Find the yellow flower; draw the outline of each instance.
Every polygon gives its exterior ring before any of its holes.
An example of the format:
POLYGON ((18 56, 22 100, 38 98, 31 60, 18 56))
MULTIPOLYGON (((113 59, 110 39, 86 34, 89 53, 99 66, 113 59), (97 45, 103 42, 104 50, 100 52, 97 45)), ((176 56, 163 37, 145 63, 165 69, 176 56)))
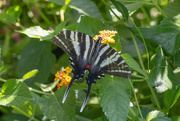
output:
POLYGON ((55 74, 55 78, 54 81, 57 81, 59 78, 60 82, 57 83, 57 89, 59 90, 62 85, 68 86, 72 78, 68 75, 71 73, 72 69, 68 67, 64 68, 66 69, 63 69, 63 71, 59 71, 55 74), (66 72, 67 73, 64 72, 65 70, 66 72))
POLYGON ((70 74, 72 70, 72 68, 67 67, 63 70, 65 70, 67 74, 70 74))
POLYGON ((118 31, 114 31, 104 30, 103 31, 99 31, 100 34, 95 36, 94 39, 97 40, 100 36, 102 38, 101 43, 115 43, 115 40, 111 37, 114 37, 117 32, 118 31))

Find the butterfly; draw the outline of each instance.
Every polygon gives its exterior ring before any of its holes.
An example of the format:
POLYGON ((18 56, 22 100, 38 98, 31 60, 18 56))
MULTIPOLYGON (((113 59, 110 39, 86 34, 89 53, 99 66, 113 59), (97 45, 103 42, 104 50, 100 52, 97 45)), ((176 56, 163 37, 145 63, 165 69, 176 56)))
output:
POLYGON ((91 37, 88 35, 79 32, 64 30, 61 31, 50 40, 53 42, 69 55, 69 59, 73 68, 72 70, 73 76, 66 90, 63 98, 62 103, 64 103, 68 94, 69 90, 71 86, 75 80, 78 80, 84 77, 86 71, 88 71, 89 72, 86 78, 86 82, 88 86, 87 92, 82 106, 80 110, 80 112, 82 112, 87 102, 91 88, 91 85, 101 78, 105 76, 105 74, 122 77, 125 78, 130 78, 131 76, 131 72, 128 65, 120 55, 111 47, 106 44, 102 44, 101 42, 102 38, 100 37, 96 40, 95 40, 91 37))

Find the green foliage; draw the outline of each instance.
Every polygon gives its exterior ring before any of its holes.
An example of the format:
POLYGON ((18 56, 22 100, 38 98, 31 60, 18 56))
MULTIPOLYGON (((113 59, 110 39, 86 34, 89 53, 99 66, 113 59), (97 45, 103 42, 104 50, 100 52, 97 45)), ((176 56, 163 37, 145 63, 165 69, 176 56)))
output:
POLYGON ((99 93, 100 91, 100 103, 107 117, 110 121, 121 121, 126 120, 127 114, 128 114, 130 101, 131 89, 130 85, 127 79, 125 79, 117 77, 112 77, 108 75, 103 79, 101 79, 101 85, 99 93))
MULTIPOLYGON (((0 2, 1 6, 0 11, 0 100, 0 111, 1 115, 0 120, 4 121, 15 120, 33 120, 38 121, 42 120, 69 121, 126 121, 180 121, 180 116, 179 112, 180 104, 180 34, 180 21, 179 11, 180 0, 171 1, 167 0, 103 0, 99 1, 95 0, 55 0, 23 1, 20 2, 7 0, 7 1, 0 2), (92 87, 87 105, 82 113, 78 112, 83 102, 87 88, 85 77, 74 82, 63 105, 62 100, 66 88, 64 85, 57 91, 56 86, 61 80, 54 81, 54 77, 55 73, 70 65, 67 54, 49 41, 53 36, 59 33, 63 29, 81 32, 89 35, 93 37, 103 30, 115 30, 119 33, 114 37, 116 44, 108 44, 112 47, 120 54, 127 63, 131 69, 132 75, 131 79, 126 79, 118 77, 113 77, 107 75, 96 82, 92 87)), ((70 74, 71 78, 74 75, 70 74)))
POLYGON ((1 91, 2 93, 0 95, 1 99, 0 97, 0 105, 7 106, 11 106, 18 105, 24 102, 32 99, 32 97, 28 88, 25 84, 25 83, 22 82, 16 79, 9 79, 11 80, 7 80, 3 85, 1 91))
POLYGON ((151 68, 152 68, 150 73, 149 75, 149 79, 152 84, 155 88, 158 93, 162 93, 169 89, 176 88, 176 87, 178 83, 176 80, 177 80, 171 68, 168 64, 167 60, 166 60, 161 47, 158 47, 157 50, 156 54, 153 56, 152 57, 151 64, 151 68))
POLYGON ((50 42, 42 41, 32 40, 24 49, 21 54, 21 57, 18 63, 18 67, 17 67, 19 74, 18 72, 19 77, 23 77, 24 75, 25 74, 30 71, 36 69, 38 70, 38 72, 35 77, 29 79, 24 82, 30 86, 34 86, 34 82, 38 82, 42 83, 46 82, 51 72, 52 67, 55 62, 55 56, 51 53, 50 48, 51 45, 50 42))
POLYGON ((54 120, 58 120, 62 119, 66 121, 70 120, 74 120, 75 114, 75 96, 74 91, 70 91, 66 101, 63 105, 62 102, 62 100, 63 96, 61 95, 63 95, 65 91, 65 87, 64 86, 61 90, 57 91, 53 94, 49 94, 43 95, 40 99, 40 100, 39 104, 42 111, 45 116, 50 119, 54 120), (72 110, 69 110, 70 109, 72 110))

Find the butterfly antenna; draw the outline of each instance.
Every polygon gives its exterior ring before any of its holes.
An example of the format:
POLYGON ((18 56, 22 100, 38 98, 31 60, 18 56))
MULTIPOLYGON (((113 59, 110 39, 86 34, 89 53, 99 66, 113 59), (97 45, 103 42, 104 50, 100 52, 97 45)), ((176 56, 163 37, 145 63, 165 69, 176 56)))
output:
POLYGON ((64 103, 66 99, 70 88, 75 79, 74 77, 75 77, 74 75, 68 86, 66 90, 63 98, 62 103, 64 103))
POLYGON ((91 84, 88 84, 88 88, 85 99, 84 100, 83 104, 80 110, 81 113, 86 105, 90 92, 91 88, 91 84))

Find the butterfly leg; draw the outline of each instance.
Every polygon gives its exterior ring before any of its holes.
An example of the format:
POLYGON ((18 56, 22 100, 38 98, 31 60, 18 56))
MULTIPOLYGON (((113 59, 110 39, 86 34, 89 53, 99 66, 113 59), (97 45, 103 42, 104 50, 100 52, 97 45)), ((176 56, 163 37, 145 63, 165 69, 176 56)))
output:
POLYGON ((66 99, 70 88, 76 78, 75 79, 74 75, 68 86, 66 90, 63 98, 62 103, 64 103, 66 99))
POLYGON ((82 112, 84 108, 85 107, 90 93, 91 87, 92 84, 88 84, 88 88, 85 99, 84 100, 83 104, 80 110, 80 112, 82 112))

